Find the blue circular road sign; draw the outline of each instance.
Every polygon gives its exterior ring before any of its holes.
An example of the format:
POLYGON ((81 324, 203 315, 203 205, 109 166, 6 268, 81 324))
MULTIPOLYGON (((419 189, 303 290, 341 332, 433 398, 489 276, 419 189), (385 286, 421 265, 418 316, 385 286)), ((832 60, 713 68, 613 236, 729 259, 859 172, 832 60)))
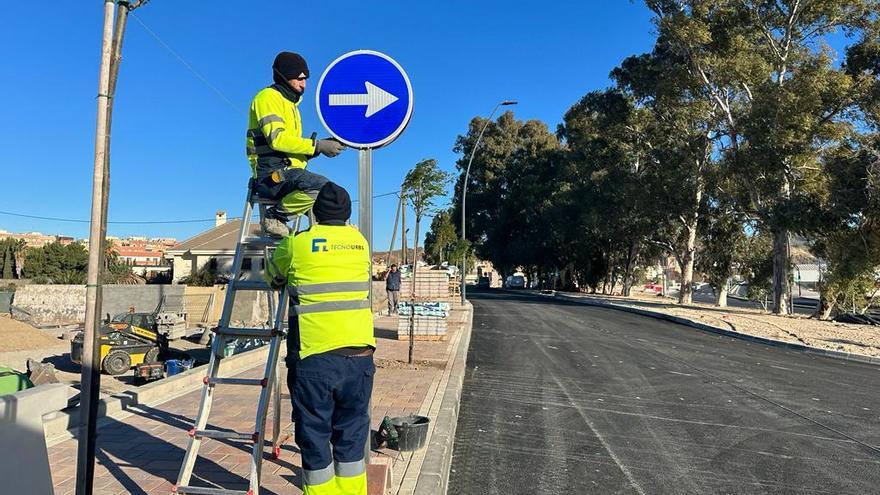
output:
POLYGON ((316 104, 318 116, 331 135, 348 146, 364 149, 373 149, 389 144, 405 129, 411 117, 413 108, 413 96, 411 84, 408 77, 400 65, 387 55, 371 50, 359 50, 344 54, 332 62, 322 75, 318 83, 316 104))

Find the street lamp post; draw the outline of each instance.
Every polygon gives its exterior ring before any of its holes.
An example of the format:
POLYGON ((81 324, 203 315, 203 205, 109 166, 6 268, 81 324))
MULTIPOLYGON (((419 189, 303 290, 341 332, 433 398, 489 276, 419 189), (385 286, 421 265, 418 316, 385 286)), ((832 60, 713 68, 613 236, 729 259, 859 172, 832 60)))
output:
MULTIPOLYGON (((504 100, 496 105, 490 114, 485 124, 479 133, 478 138, 472 150, 468 163, 462 187, 461 228, 461 237, 463 245, 466 238, 466 198, 469 173, 471 165, 484 133, 486 129, 491 122, 494 115, 501 106, 515 105, 518 102, 514 100, 504 100)), ((461 304, 466 303, 466 267, 467 249, 463 251, 462 265, 460 270, 461 276, 461 304)))

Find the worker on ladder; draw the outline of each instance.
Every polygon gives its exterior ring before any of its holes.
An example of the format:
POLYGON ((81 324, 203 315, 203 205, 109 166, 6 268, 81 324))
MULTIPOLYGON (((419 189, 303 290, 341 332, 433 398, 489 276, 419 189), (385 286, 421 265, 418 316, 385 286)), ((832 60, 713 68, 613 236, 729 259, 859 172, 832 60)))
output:
POLYGON ((323 176, 306 171, 307 161, 321 154, 333 158, 343 151, 346 146, 333 139, 303 138, 302 133, 302 124, 298 106, 304 93, 309 72, 305 59, 297 53, 281 52, 276 57, 272 66, 274 84, 261 90, 254 98, 250 106, 246 142, 246 150, 252 171, 250 186, 251 192, 260 198, 279 201, 277 205, 268 208, 261 221, 264 232, 281 238, 289 233, 287 222, 293 216, 305 213, 311 208, 315 193, 329 180, 323 176))
POLYGON ((351 201, 347 190, 330 181, 320 189, 312 209, 317 223, 307 230, 285 238, 276 249, 267 270, 267 277, 274 286, 288 283, 291 303, 287 345, 288 385, 292 399, 296 442, 301 452, 303 467, 303 491, 305 495, 367 495, 365 447, 370 430, 369 406, 374 374, 373 353, 376 345, 369 295, 371 285, 369 247, 364 237, 347 222, 351 214, 351 201))

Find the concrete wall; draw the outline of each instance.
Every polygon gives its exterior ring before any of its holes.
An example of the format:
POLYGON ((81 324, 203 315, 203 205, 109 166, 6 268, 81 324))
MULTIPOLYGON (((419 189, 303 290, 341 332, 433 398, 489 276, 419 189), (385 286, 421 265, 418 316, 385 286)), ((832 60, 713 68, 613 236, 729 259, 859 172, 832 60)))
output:
MULTIPOLYGON (((215 326, 221 317, 226 295, 226 285, 217 285, 212 287, 186 287, 184 298, 189 326, 195 326, 199 323, 203 323, 215 326)), ((236 324, 258 325, 268 319, 268 304, 265 292, 251 291, 238 291, 233 304, 233 310, 231 321, 236 324)))
MULTIPOLYGON (((74 285, 38 285, 32 284, 19 288, 16 292, 13 305, 28 313, 35 323, 78 323, 85 320, 85 287, 74 285)), ((139 312, 153 311, 165 296, 165 309, 169 311, 183 311, 184 286, 164 285, 105 285, 103 291, 102 317, 108 313, 112 316, 119 313, 127 312, 132 307, 139 312)))
MULTIPOLYGON (((194 326, 198 323, 215 323, 219 320, 226 294, 226 286, 202 287, 189 287, 182 285, 158 285, 104 285, 104 301, 102 307, 102 318, 109 312, 111 316, 128 311, 132 307, 138 312, 154 311, 163 296, 165 297, 165 308, 170 311, 186 311, 188 315, 188 325, 194 326), (213 308, 207 307, 213 295, 213 308)), ((21 287, 16 291, 13 305, 29 314, 34 323, 82 323, 85 316, 85 287, 72 285, 38 285, 32 284, 21 287)), ((264 293, 255 291, 238 291, 233 308, 232 321, 250 324, 267 320, 268 307, 264 293)), ((384 281, 373 281, 373 311, 387 311, 387 299, 384 281)))
POLYGON ((12 394, 0 396, 0 446, 4 447, 5 454, 0 465, 0 479, 3 483, 2 492, 41 495, 53 495, 52 481, 43 427, 43 416, 66 407, 71 388, 63 384, 48 384, 12 394))

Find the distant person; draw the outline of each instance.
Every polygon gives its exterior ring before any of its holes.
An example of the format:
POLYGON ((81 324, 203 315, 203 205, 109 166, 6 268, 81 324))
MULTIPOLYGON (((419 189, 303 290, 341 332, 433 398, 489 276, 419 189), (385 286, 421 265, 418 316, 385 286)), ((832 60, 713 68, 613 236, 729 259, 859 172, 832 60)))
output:
POLYGON ((305 59, 301 55, 290 52, 281 52, 276 57, 272 66, 274 84, 263 89, 255 96, 250 106, 246 142, 246 151, 252 171, 251 192, 264 199, 277 200, 277 205, 269 207, 261 223, 263 230, 270 235, 283 238, 290 232, 287 223, 293 216, 306 213, 312 206, 315 196, 328 179, 305 170, 308 160, 322 154, 328 157, 337 157, 346 147, 334 139, 303 138, 302 133, 302 124, 298 106, 304 93, 309 72, 305 59))
POLYGON ((303 495, 322 494, 368 495, 364 452, 370 430, 369 405, 375 369, 372 356, 376 345, 369 295, 371 284, 371 263, 368 243, 358 230, 346 223, 351 213, 350 197, 346 190, 330 181, 321 189, 312 208, 317 223, 305 231, 286 237, 275 250, 266 272, 267 278, 274 287, 288 285, 290 289, 289 333, 287 339, 288 385, 292 399, 295 439, 303 458, 303 495))
POLYGON ((396 264, 392 264, 389 271, 385 275, 387 299, 388 299, 388 315, 396 314, 398 310, 400 289, 401 287, 401 275, 396 264))

